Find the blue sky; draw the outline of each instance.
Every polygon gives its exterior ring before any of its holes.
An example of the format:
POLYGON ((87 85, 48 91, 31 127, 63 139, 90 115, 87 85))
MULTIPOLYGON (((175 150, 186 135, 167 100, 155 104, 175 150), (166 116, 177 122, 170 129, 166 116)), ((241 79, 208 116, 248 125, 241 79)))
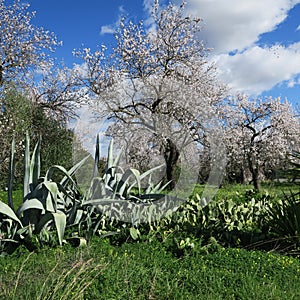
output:
MULTIPOLYGON (((300 0, 187 0, 187 12, 202 18, 205 26, 201 38, 205 40, 208 46, 214 48, 210 56, 210 60, 216 63, 220 79, 225 82, 231 87, 233 92, 241 91, 253 95, 268 95, 286 97, 293 103, 300 103, 300 0)), ((95 49, 96 45, 107 44, 109 47, 113 39, 111 32, 121 16, 125 14, 136 20, 149 18, 149 8, 152 2, 151 0, 138 1, 118 0, 103 1, 97 0, 27 0, 31 5, 30 9, 36 11, 36 17, 34 23, 56 33, 59 39, 63 41, 63 46, 56 51, 55 55, 59 60, 63 59, 68 66, 78 62, 72 55, 73 49, 84 47, 95 49)), ((173 0, 179 4, 180 0, 173 0)), ((166 4, 167 0, 161 2, 166 4)))

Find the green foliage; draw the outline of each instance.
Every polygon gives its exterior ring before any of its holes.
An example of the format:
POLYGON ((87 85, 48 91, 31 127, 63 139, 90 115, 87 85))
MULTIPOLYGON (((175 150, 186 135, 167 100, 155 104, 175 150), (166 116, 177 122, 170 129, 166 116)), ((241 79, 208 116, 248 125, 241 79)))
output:
POLYGON ((268 223, 271 232, 277 236, 282 238, 286 238, 296 243, 297 246, 300 246, 300 192, 296 193, 292 193, 288 195, 285 195, 284 199, 268 205, 268 223))
POLYGON ((37 141, 36 137, 42 136, 41 145, 41 155, 42 161, 41 168, 41 172, 44 173, 53 165, 63 165, 67 169, 71 168, 73 163, 72 158, 72 152, 73 132, 65 127, 65 125, 56 120, 51 117, 46 116, 42 108, 37 106, 33 111, 32 116, 32 124, 33 128, 31 133, 34 141, 37 141))
POLYGON ((15 144, 14 158, 15 168, 14 177, 19 178, 23 172, 22 165, 22 156, 24 144, 24 138, 26 130, 29 130, 31 122, 31 107, 30 102, 13 87, 7 86, 1 92, 0 97, 2 106, 0 113, 0 140, 1 144, 0 165, 0 188, 3 189, 7 186, 7 176, 10 172, 10 165, 9 160, 11 152, 11 143, 14 138, 15 144))
POLYGON ((5 86, 1 92, 0 97, 2 104, 0 115, 0 140, 1 144, 0 163, 0 188, 3 189, 7 186, 7 175, 9 172, 9 159, 11 152, 11 142, 14 137, 15 145, 14 159, 15 165, 13 177, 16 183, 21 184, 23 179, 23 156, 25 144, 25 133, 28 132, 31 139, 36 143, 40 135, 44 137, 41 143, 41 150, 43 161, 41 173, 45 173, 48 168, 54 164, 64 165, 66 168, 70 168, 72 164, 72 144, 73 134, 70 130, 66 129, 65 125, 49 116, 47 116, 42 107, 34 103, 24 95, 19 92, 14 86, 5 86))
MULTIPOLYGON (((124 170, 120 165, 121 150, 114 157, 113 139, 110 144, 105 168, 100 175, 98 171, 99 159, 99 139, 97 138, 92 182, 89 189, 83 194, 79 189, 73 176, 89 157, 83 159, 68 171, 63 166, 55 165, 46 170, 44 177, 41 177, 41 140, 37 142, 30 157, 30 137, 26 135, 24 166, 23 202, 16 212, 11 197, 8 205, 1 202, 0 211, 0 243, 1 251, 11 253, 22 244, 30 250, 38 249, 45 245, 61 245, 67 242, 75 246, 84 246, 95 234, 104 237, 109 237, 111 242, 119 245, 129 241, 149 241, 159 239, 175 256, 182 256, 194 249, 195 244, 203 243, 202 250, 209 252, 223 246, 241 246, 248 247, 275 237, 284 237, 288 238, 296 236, 299 241, 299 193, 281 201, 265 193, 240 188, 223 199, 224 191, 218 196, 219 198, 206 204, 196 191, 187 201, 164 193, 166 186, 152 183, 151 177, 159 166, 142 173, 132 168, 124 170)), ((14 156, 12 151, 11 159, 13 167, 14 156)), ((9 193, 12 197, 12 187, 9 193)))
POLYGON ((162 219, 158 225, 149 233, 159 238, 163 241, 171 236, 178 247, 179 253, 183 253, 179 249, 188 244, 194 239, 201 239, 206 243, 210 244, 212 238, 223 245, 232 246, 245 246, 258 240, 265 238, 264 227, 264 218, 266 213, 265 204, 269 201, 268 196, 258 199, 253 198, 249 201, 239 204, 230 199, 215 201, 211 201, 205 206, 202 205, 200 197, 192 198, 181 206, 176 212, 162 219))
POLYGON ((284 176, 288 178, 290 181, 294 182, 299 183, 300 177, 300 152, 294 150, 290 156, 290 162, 291 168, 282 172, 284 176))

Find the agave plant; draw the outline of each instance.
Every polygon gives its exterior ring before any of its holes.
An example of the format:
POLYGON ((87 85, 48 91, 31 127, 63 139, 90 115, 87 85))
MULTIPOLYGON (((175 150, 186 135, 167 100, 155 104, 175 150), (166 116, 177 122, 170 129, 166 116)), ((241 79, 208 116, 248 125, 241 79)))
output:
POLYGON ((44 178, 40 176, 40 139, 38 140, 30 159, 29 145, 30 143, 29 136, 27 133, 25 147, 24 172, 23 197, 23 202, 19 208, 15 211, 14 209, 12 195, 13 162, 14 154, 14 141, 12 142, 11 167, 11 171, 9 177, 9 184, 8 188, 9 192, 8 205, 0 201, 0 250, 11 252, 19 245, 23 244, 30 249, 34 248, 31 242, 32 236, 38 239, 45 235, 49 237, 51 232, 55 231, 60 245, 62 245, 66 227, 78 224, 83 212, 80 209, 80 193, 76 184, 72 176, 76 171, 84 162, 86 158, 81 161, 68 171, 61 166, 56 165, 51 167, 46 173, 44 178), (60 172, 62 176, 61 182, 56 182, 52 180, 53 176, 55 172, 60 172))
MULTIPOLYGON (((100 233, 107 232, 113 228, 118 231, 122 228, 128 228, 132 238, 136 239, 139 233, 138 226, 142 223, 146 223, 150 225, 156 220, 174 211, 184 200, 180 199, 175 196, 164 195, 162 192, 166 188, 168 184, 162 185, 162 181, 153 185, 152 180, 152 174, 163 166, 158 166, 149 170, 144 173, 140 173, 137 169, 131 168, 124 170, 120 165, 120 161, 122 149, 114 157, 113 144, 113 139, 109 143, 107 162, 103 175, 98 177, 96 168, 94 168, 94 178, 89 191, 86 196, 86 200, 82 204, 88 213, 88 217, 86 220, 88 228, 92 228, 93 234, 97 232, 100 233)), ((95 162, 97 166, 99 155, 97 151, 99 139, 97 136, 95 162)))

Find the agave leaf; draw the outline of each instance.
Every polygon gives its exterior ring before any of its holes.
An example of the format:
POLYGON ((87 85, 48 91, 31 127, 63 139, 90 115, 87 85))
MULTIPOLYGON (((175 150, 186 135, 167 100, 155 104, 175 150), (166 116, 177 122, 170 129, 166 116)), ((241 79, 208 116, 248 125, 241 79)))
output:
POLYGON ((1 201, 0 202, 0 214, 6 215, 7 216, 18 223, 22 228, 23 226, 20 220, 12 209, 6 204, 1 201))
POLYGON ((45 210, 44 207, 42 203, 39 199, 35 198, 32 199, 26 200, 19 208, 17 212, 17 215, 20 216, 25 211, 31 209, 37 209, 42 211, 43 214, 45 210))
POLYGON ((55 171, 59 171, 63 173, 68 179, 69 180, 73 183, 75 184, 74 180, 73 179, 68 172, 63 166, 55 165, 53 166, 51 166, 47 171, 45 177, 45 181, 50 181, 55 171))
POLYGON ((166 189, 171 182, 172 181, 170 181, 165 184, 166 185, 161 186, 161 182, 160 182, 155 186, 153 187, 151 192, 156 193, 160 193, 164 190, 166 189))
POLYGON ((30 186, 29 188, 30 182, 30 138, 28 132, 26 132, 25 146, 24 165, 24 171, 23 190, 23 201, 25 201, 25 197, 30 193, 30 186))
POLYGON ((116 158, 114 160, 113 149, 113 140, 112 138, 109 144, 108 151, 107 165, 106 163, 105 173, 106 173, 110 172, 112 177, 116 176, 115 175, 116 170, 119 168, 119 164, 123 149, 120 149, 120 150, 117 154, 116 158))
POLYGON ((138 229, 133 227, 131 227, 130 230, 130 234, 133 239, 136 240, 138 239, 140 233, 138 229))
POLYGON ((13 137, 11 145, 10 165, 9 179, 8 182, 8 204, 11 209, 14 210, 13 204, 12 193, 13 184, 14 172, 14 163, 15 145, 15 138, 13 137))
POLYGON ((59 244, 62 245, 64 234, 66 226, 66 216, 64 213, 60 212, 57 212, 53 213, 46 213, 40 220, 36 227, 35 232, 37 234, 39 234, 46 224, 50 221, 54 221, 59 241, 59 244))
POLYGON ((165 165, 163 164, 158 166, 151 168, 153 169, 150 169, 145 172, 141 174, 141 180, 150 175, 155 171, 160 169, 165 165))
POLYGON ((41 137, 39 137, 38 141, 35 146, 32 156, 30 166, 30 185, 31 185, 33 189, 38 185, 38 180, 40 176, 41 163, 40 162, 40 153, 41 141, 41 137))
POLYGON ((131 188, 137 185, 138 187, 138 192, 140 195, 141 191, 141 179, 140 172, 137 170, 132 168, 126 170, 121 179, 119 182, 118 190, 117 192, 121 195, 123 195, 124 192, 128 181, 131 176, 133 175, 135 180, 128 190, 129 193, 131 189, 131 188))
POLYGON ((151 201, 159 200, 165 197, 165 195, 159 193, 157 194, 148 193, 150 194, 145 194, 139 195, 139 199, 144 200, 153 200, 151 201))
POLYGON ((59 241, 60 245, 62 245, 64 234, 66 226, 66 215, 63 213, 58 211, 57 213, 53 213, 54 220, 57 231, 59 241))
POLYGON ((70 169, 67 172, 68 175, 65 175, 63 179, 60 182, 60 183, 64 188, 70 179, 70 176, 72 179, 72 177, 76 172, 86 161, 91 155, 90 154, 84 158, 76 164, 70 169))
POLYGON ((73 216, 69 216, 68 221, 68 223, 72 225, 76 225, 79 224, 82 219, 83 215, 84 215, 84 211, 81 209, 75 209, 73 213, 74 217, 73 216))
POLYGON ((105 238, 111 236, 120 234, 120 232, 118 231, 113 231, 115 232, 110 232, 100 235, 100 238, 105 238))
POLYGON ((113 166, 117 167, 116 168, 116 170, 119 166, 120 160, 123 150, 123 148, 121 148, 118 152, 114 161, 113 162, 113 166))
POLYGON ((97 134, 96 141, 96 146, 95 155, 94 166, 93 177, 97 177, 98 175, 98 166, 100 158, 100 154, 99 139, 99 134, 97 134))
POLYGON ((43 183, 43 187, 44 185, 48 192, 48 194, 46 200, 46 210, 51 212, 55 212, 57 209, 58 200, 57 197, 59 192, 57 184, 55 182, 45 181, 43 183))
POLYGON ((112 195, 112 193, 111 191, 106 189, 105 184, 102 178, 96 177, 97 178, 93 178, 91 186, 88 194, 88 198, 90 199, 101 198, 107 196, 112 195))
POLYGON ((118 199, 105 198, 101 199, 94 199, 86 201, 81 205, 85 206, 89 205, 93 206, 104 205, 120 203, 128 204, 128 201, 126 200, 118 199))
POLYGON ((106 167, 106 171, 112 168, 113 166, 113 140, 112 138, 109 144, 108 151, 107 163, 106 167))

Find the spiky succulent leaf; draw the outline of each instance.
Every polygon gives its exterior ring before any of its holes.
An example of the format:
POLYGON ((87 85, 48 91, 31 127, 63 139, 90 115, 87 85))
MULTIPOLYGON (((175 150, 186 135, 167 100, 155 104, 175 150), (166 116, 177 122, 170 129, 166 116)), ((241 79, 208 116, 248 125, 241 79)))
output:
POLYGON ((4 215, 8 217, 16 222, 22 227, 23 227, 23 226, 20 220, 12 209, 6 204, 1 201, 0 202, 0 214, 4 215))
POLYGON ((25 145, 24 164, 24 171, 23 190, 23 201, 25 201, 25 197, 30 193, 30 187, 29 189, 30 181, 30 139, 29 134, 30 133, 26 132, 25 145))
POLYGON ((13 184, 14 174, 14 164, 15 146, 15 138, 13 138, 12 141, 11 146, 10 163, 10 167, 8 185, 8 204, 11 209, 14 210, 12 195, 13 184))
POLYGON ((30 165, 29 182, 29 184, 33 190, 38 184, 38 180, 40 176, 41 165, 40 156, 41 138, 40 136, 35 146, 34 150, 32 154, 30 165))
POLYGON ((50 222, 54 222, 55 227, 57 232, 59 243, 62 246, 64 234, 66 226, 66 216, 65 214, 61 212, 51 213, 49 212, 42 216, 42 217, 36 227, 35 232, 37 234, 39 234, 44 227, 50 222))

